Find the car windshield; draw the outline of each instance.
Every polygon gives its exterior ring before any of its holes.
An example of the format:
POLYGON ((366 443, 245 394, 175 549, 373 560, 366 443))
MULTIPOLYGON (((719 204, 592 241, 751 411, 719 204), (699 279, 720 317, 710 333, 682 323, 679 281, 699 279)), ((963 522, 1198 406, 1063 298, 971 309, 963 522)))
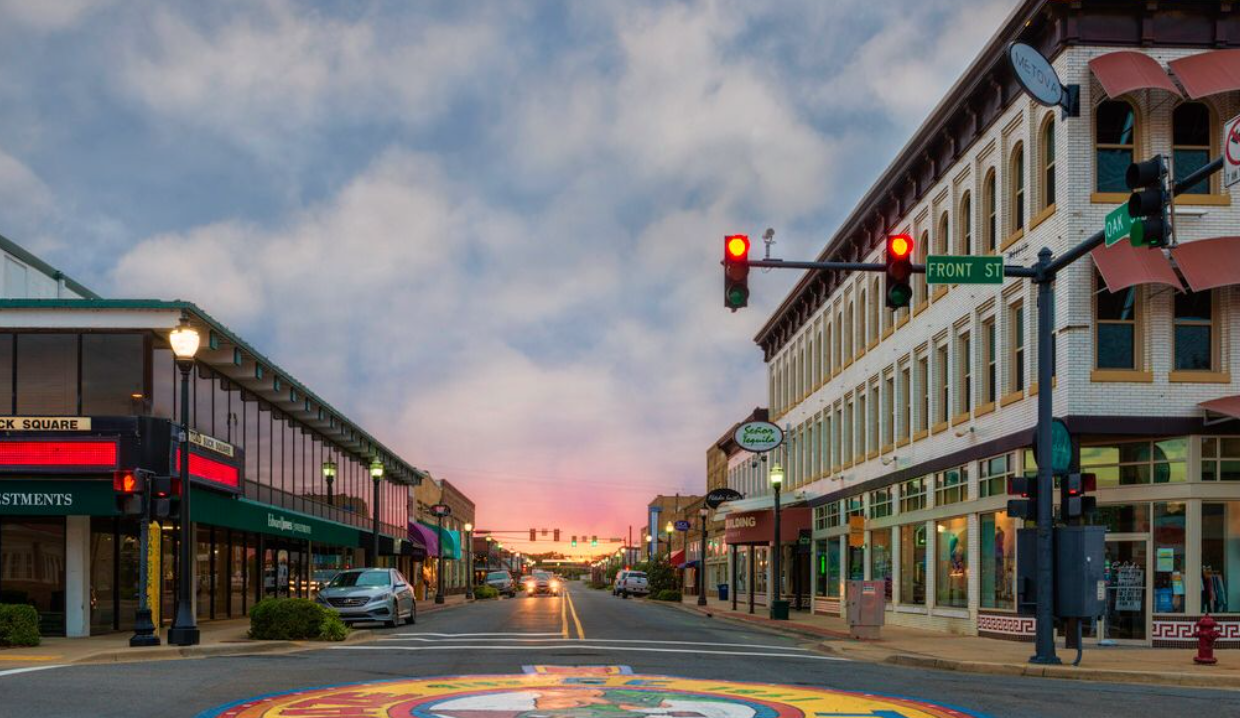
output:
POLYGON ((551 578, 550 574, 543 572, 535 572, 534 577, 540 580, 547 580, 551 578))
POLYGON ((502 572, 492 572, 487 575, 487 580, 501 580, 509 578, 509 574, 502 572))
POLYGON ((643 572, 635 571, 627 573, 626 578, 644 578, 647 576, 643 572))
POLYGON ((353 572, 344 572, 337 575, 333 578, 329 585, 333 587, 348 587, 359 586, 363 587, 374 586, 386 586, 390 584, 390 574, 386 571, 357 571, 353 572))

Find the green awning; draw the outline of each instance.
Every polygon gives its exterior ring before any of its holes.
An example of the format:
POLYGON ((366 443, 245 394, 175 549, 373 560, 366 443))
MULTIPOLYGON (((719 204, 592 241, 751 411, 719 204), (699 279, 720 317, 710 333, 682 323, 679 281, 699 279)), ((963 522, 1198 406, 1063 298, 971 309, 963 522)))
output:
POLYGON ((437 525, 419 521, 420 524, 438 535, 439 539, 439 549, 444 559, 452 560, 459 560, 461 556, 460 546, 461 542, 459 532, 446 529, 439 529, 437 525))
POLYGON ((194 521, 241 530, 252 531, 340 546, 358 547, 363 545, 362 534, 357 528, 239 497, 233 497, 195 488, 192 494, 191 510, 194 521))

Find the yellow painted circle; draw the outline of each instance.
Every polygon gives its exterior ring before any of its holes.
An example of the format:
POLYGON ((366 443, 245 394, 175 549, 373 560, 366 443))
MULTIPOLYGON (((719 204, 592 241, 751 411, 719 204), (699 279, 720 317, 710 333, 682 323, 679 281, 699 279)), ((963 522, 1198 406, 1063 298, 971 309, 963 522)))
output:
POLYGON ((398 680, 302 690, 242 701, 203 713, 198 718, 337 718, 353 716, 369 718, 813 718, 824 715, 901 717, 906 718, 980 718, 976 714, 910 699, 825 689, 595 672, 559 669, 555 672, 507 676, 470 676, 398 680))

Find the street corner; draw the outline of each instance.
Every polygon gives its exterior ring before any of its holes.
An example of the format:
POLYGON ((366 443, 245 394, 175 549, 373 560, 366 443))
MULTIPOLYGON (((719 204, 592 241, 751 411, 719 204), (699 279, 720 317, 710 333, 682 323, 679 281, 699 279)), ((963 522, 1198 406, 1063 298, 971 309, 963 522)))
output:
POLYGON ((808 718, 818 716, 871 716, 891 718, 988 718, 959 708, 902 697, 826 689, 632 674, 622 667, 547 667, 528 668, 523 675, 439 677, 386 681, 307 689, 246 699, 201 713, 197 718, 301 718, 357 716, 401 718, 648 718, 655 715, 682 718, 808 718))

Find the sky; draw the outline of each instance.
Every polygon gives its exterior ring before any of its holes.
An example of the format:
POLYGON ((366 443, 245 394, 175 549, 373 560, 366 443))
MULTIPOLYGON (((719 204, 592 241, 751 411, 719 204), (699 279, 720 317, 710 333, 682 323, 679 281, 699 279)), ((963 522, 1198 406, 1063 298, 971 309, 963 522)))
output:
POLYGON ((605 539, 640 532, 646 503, 656 494, 702 493, 708 446, 766 399, 766 372, 753 336, 798 277, 792 272, 752 273, 750 307, 732 315, 722 306, 721 251, 724 234, 776 232, 775 256, 813 256, 1016 4, 1016 0, 687 0, 680 2, 364 2, 76 0, 0 0, 0 231, 106 297, 180 298, 196 302, 410 462, 460 486, 478 505, 477 527, 502 531, 544 528, 605 539))

